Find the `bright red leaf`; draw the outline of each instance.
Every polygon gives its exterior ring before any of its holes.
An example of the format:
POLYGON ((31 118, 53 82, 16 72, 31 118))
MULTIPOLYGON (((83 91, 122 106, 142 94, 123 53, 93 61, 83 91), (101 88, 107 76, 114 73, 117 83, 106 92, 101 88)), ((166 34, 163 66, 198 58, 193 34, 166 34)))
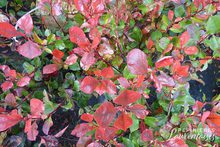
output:
POLYGON ((50 64, 43 67, 43 74, 51 74, 57 71, 58 71, 58 65, 54 64, 50 64))
POLYGON ((152 130, 148 129, 145 129, 141 134, 141 140, 145 142, 154 140, 154 138, 152 130))
POLYGON ((75 54, 70 54, 72 55, 68 56, 65 62, 65 64, 70 65, 72 65, 76 63, 78 58, 75 54))
POLYGON ((32 59, 41 55, 42 53, 42 52, 38 44, 35 43, 30 40, 28 41, 20 46, 19 46, 17 50, 19 53, 20 54, 25 57, 31 59, 32 59))
POLYGON ((40 118, 41 116, 44 112, 44 105, 42 101, 38 99, 33 98, 30 100, 30 104, 31 114, 33 118, 40 118))
POLYGON ((107 78, 113 78, 114 76, 114 72, 112 68, 113 67, 109 67, 102 69, 100 77, 101 76, 107 78))
POLYGON ((168 17, 170 21, 172 21, 174 14, 175 13, 171 10, 169 10, 168 13, 168 17))
POLYGON ((128 110, 135 114, 137 118, 144 119, 145 117, 146 116, 147 116, 149 112, 147 111, 145 106, 139 104, 135 104, 133 105, 128 107, 127 110, 128 110))
POLYGON ((112 121, 114 118, 116 114, 116 110, 112 103, 108 102, 105 102, 101 104, 95 112, 94 114, 94 118, 98 125, 103 127, 107 127, 112 121))
POLYGON ((132 119, 129 114, 127 114, 124 112, 122 112, 119 116, 114 123, 114 127, 116 127, 117 128, 125 131, 133 124, 132 119))
POLYGON ((78 124, 71 133, 71 135, 73 135, 77 137, 82 137, 83 136, 88 132, 94 129, 93 128, 93 127, 89 125, 91 124, 85 123, 80 123, 82 124, 78 124))
POLYGON ((168 66, 172 64, 173 64, 173 57, 171 56, 166 56, 158 60, 155 64, 156 68, 159 68, 168 66))
POLYGON ((214 112, 210 113, 210 114, 207 119, 208 120, 206 120, 208 125, 211 130, 215 135, 220 136, 220 129, 219 131, 220 125, 220 115, 216 113, 212 113, 214 112))
POLYGON ((22 116, 19 114, 18 114, 17 110, 13 110, 8 114, 0 114, 0 131, 4 131, 10 128, 15 125, 22 120, 22 116))
POLYGON ((172 69, 173 73, 177 75, 178 76, 183 77, 187 77, 189 73, 188 70, 189 72, 189 66, 188 65, 182 66, 179 61, 175 61, 172 67, 172 69))
POLYGON ((99 95, 101 95, 105 93, 106 92, 110 94, 115 94, 116 92, 116 86, 111 80, 105 79, 103 80, 101 80, 97 86, 95 90, 99 95))
POLYGON ((99 44, 101 40, 101 35, 96 27, 95 27, 92 29, 91 30, 89 34, 90 39, 93 40, 92 45, 91 49, 92 48, 95 49, 99 44))
POLYGON ((88 39, 84 33, 82 29, 76 26, 74 26, 69 29, 70 38, 71 42, 75 43, 80 47, 85 49, 86 47, 90 46, 90 43, 88 39))
POLYGON ((22 87, 23 87, 29 84, 29 83, 31 79, 27 76, 24 77, 23 77, 17 82, 17 86, 22 87))
POLYGON ((85 113, 81 115, 81 119, 87 122, 92 122, 93 120, 93 115, 88 113, 85 113))
POLYGON ((13 93, 8 93, 5 98, 5 103, 8 105, 12 106, 16 106, 17 102, 16 104, 16 99, 13 93))
POLYGON ((148 67, 147 58, 145 53, 139 49, 134 49, 130 51, 127 56, 127 64, 128 68, 132 74, 140 75, 145 74, 146 74, 148 70, 147 71, 148 67))
POLYGON ((198 48, 195 46, 190 46, 192 47, 184 48, 184 50, 185 54, 190 55, 194 55, 198 53, 198 48))
POLYGON ((22 16, 17 22, 18 27, 23 30, 25 30, 23 31, 27 34, 31 34, 32 31, 34 26, 33 27, 33 22, 32 18, 30 14, 25 14, 27 15, 22 16))
POLYGON ((183 48, 185 44, 189 41, 190 37, 190 33, 189 35, 188 31, 186 31, 183 33, 182 34, 180 37, 180 44, 181 48, 183 48))
POLYGON ((3 91, 6 91, 12 88, 14 84, 10 81, 5 81, 5 82, 1 84, 1 87, 3 91))
POLYGON ((80 85, 80 90, 87 94, 90 94, 94 91, 98 84, 99 83, 98 80, 97 80, 94 78, 90 76, 86 76, 83 80, 80 85))
POLYGON ((54 49, 52 53, 53 56, 59 59, 63 59, 62 58, 64 55, 65 54, 61 51, 57 49, 54 49))
POLYGON ((137 100, 141 98, 141 94, 135 91, 129 90, 124 90, 122 93, 113 100, 114 102, 115 103, 119 105, 126 106, 129 104, 136 102, 137 100))
POLYGON ((24 36, 24 34, 21 34, 23 33, 17 31, 14 26, 13 26, 7 22, 0 22, 0 29, 1 27, 0 31, 0 35, 9 39, 13 37, 20 36, 24 36))

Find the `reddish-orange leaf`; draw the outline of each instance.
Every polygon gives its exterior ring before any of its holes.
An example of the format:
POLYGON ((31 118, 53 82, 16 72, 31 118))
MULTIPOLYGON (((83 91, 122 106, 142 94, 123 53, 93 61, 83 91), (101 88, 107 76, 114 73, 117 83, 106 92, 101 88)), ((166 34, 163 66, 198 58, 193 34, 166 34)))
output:
POLYGON ((112 103, 108 102, 105 102, 101 104, 95 112, 94 114, 94 118, 98 125, 101 126, 106 127, 111 123, 114 118, 116 114, 116 110, 112 103))
POLYGON ((114 72, 112 68, 113 67, 109 67, 102 69, 101 74, 102 77, 109 78, 113 78, 114 76, 114 72))
POLYGON ((14 84, 10 81, 5 81, 5 82, 1 84, 1 87, 3 91, 6 91, 12 88, 14 84))
POLYGON ((115 137, 117 129, 113 127, 99 127, 96 129, 95 138, 95 139, 100 140, 106 141, 106 142, 113 139, 115 137))
POLYGON ((175 13, 171 10, 169 10, 168 13, 168 17, 170 21, 172 21, 174 14, 175 13))
POLYGON ((130 51, 127 56, 127 64, 128 68, 132 74, 140 75, 145 74, 146 74, 148 70, 147 71, 148 67, 147 58, 145 53, 139 49, 134 49, 130 51))
POLYGON ((0 131, 4 131, 10 128, 15 125, 22 120, 22 116, 19 114, 18 114, 17 110, 13 110, 8 114, 0 114, 0 131))
POLYGON ((13 37, 20 36, 24 36, 24 34, 21 34, 23 33, 17 31, 14 26, 13 26, 7 22, 0 22, 0 29, 1 27, 0 31, 0 35, 9 39, 13 37))
POLYGON ((32 59, 41 55, 42 53, 41 49, 40 49, 39 45, 29 40, 30 41, 28 41, 20 46, 19 46, 17 50, 19 53, 20 54, 25 57, 31 59, 32 59))
POLYGON ((71 133, 71 135, 73 135, 77 137, 82 137, 83 136, 88 132, 94 129, 93 128, 92 126, 91 126, 87 123, 80 123, 82 124, 78 124, 71 133))
POLYGON ((90 94, 94 91, 97 86, 99 82, 99 81, 94 78, 90 76, 86 76, 83 80, 80 85, 80 90, 84 92, 85 93, 90 94))
POLYGON ((178 76, 183 77, 187 77, 189 73, 188 70, 189 70, 189 66, 188 65, 182 66, 179 61, 175 61, 172 68, 173 73, 177 75, 178 76))
POLYGON ((25 122, 25 127, 24 132, 27 133, 31 128, 32 119, 27 119, 25 122))
POLYGON ((16 104, 16 99, 13 93, 8 93, 5 98, 5 103, 8 105, 12 106, 16 106, 17 102, 16 104))
POLYGON ((68 56, 65 62, 65 64, 70 65, 72 65, 76 63, 78 58, 75 54, 70 54, 72 55, 68 56))
POLYGON ((31 79, 27 76, 24 77, 23 77, 17 82, 17 86, 22 87, 23 87, 29 84, 29 83, 31 79))
POLYGON ((184 50, 185 54, 190 55, 194 55, 198 53, 198 48, 195 46, 190 46, 192 47, 184 48, 184 50))
POLYGON ((153 40, 150 38, 149 37, 147 45, 147 49, 149 49, 150 50, 154 44, 153 40))
POLYGON ((99 95, 101 95, 105 93, 106 92, 110 94, 115 94, 116 92, 116 86, 111 80, 105 79, 103 80, 101 80, 95 90, 99 95))
POLYGON ((99 44, 101 40, 101 35, 96 27, 95 27, 93 28, 92 28, 89 34, 90 39, 93 40, 92 45, 91 49, 92 48, 95 49, 99 44))
POLYGON ((34 25, 33 27, 33 22, 32 18, 30 14, 25 14, 27 15, 22 16, 17 22, 18 27, 23 30, 25 30, 23 31, 27 34, 30 34, 32 32, 34 25))
POLYGON ((70 37, 70 41, 77 44, 79 47, 84 48, 88 47, 90 44, 89 40, 88 39, 82 29, 76 26, 74 26, 70 28, 69 31, 70 37))
POLYGON ((88 113, 85 113, 81 115, 81 119, 87 122, 92 122, 93 120, 93 115, 88 113))
POLYGON ((180 44, 181 48, 183 48, 185 44, 189 41, 190 37, 189 33, 187 32, 189 31, 185 31, 180 37, 180 44))
POLYGON ((87 52, 86 51, 80 61, 80 66, 81 66, 83 70, 88 70, 90 67, 91 66, 94 64, 95 64, 96 60, 97 59, 93 56, 95 56, 93 51, 89 52, 90 53, 87 52))
POLYGON ((54 64, 50 64, 43 67, 43 74, 51 74, 57 71, 58 71, 58 65, 54 64))
POLYGON ((146 116, 147 116, 149 112, 146 110, 145 106, 139 104, 135 104, 133 105, 128 107, 127 110, 128 110, 135 114, 137 118, 144 119, 145 117, 146 116))
POLYGON ((65 54, 61 51, 57 49, 54 49, 52 53, 53 56, 59 59, 61 59, 64 55, 65 54))
POLYGON ((141 98, 141 94, 135 91, 129 90, 124 90, 120 95, 113 100, 114 102, 115 103, 119 105, 126 106, 129 104, 136 102, 137 100, 141 98))
POLYGON ((215 135, 220 136, 220 129, 219 131, 220 125, 220 115, 212 112, 211 114, 210 112, 210 114, 207 119, 208 120, 206 120, 208 125, 211 130, 215 135))
POLYGON ((142 84, 145 78, 145 76, 143 75, 139 75, 137 78, 137 80, 136 87, 139 88, 142 84))
POLYGON ((129 114, 127 114, 124 112, 122 112, 119 116, 114 123, 114 127, 116 127, 117 128, 125 131, 133 124, 132 119, 129 114))
POLYGON ((173 64, 173 57, 171 56, 166 56, 162 58, 155 63, 156 68, 159 68, 168 66, 172 64, 173 64))
POLYGON ((152 141, 154 138, 152 130, 148 129, 145 129, 141 134, 141 140, 145 142, 150 141, 152 141))
POLYGON ((40 118, 41 116, 44 112, 44 105, 42 101, 38 99, 34 98, 30 100, 30 104, 31 114, 33 118, 40 118))

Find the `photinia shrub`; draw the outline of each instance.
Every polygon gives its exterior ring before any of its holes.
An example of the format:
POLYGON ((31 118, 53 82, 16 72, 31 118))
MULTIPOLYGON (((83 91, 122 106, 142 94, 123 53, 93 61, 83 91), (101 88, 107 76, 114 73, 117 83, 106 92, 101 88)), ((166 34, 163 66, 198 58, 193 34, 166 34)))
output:
MULTIPOLYGON (((205 84, 197 75, 197 71, 204 71, 211 62, 220 58, 220 40, 219 36, 220 30, 220 4, 218 0, 171 0, 167 1, 145 0, 86 0, 63 0, 38 0, 32 3, 30 12, 20 13, 19 20, 5 19, 0 19, 0 35, 2 39, 12 41, 16 49, 10 58, 19 57, 19 61, 15 59, 11 64, 8 58, 3 59, 0 66, 1 101, 0 114, 0 131, 9 134, 17 135, 23 131, 26 140, 48 146, 58 146, 58 138, 64 134, 72 122, 58 130, 51 130, 55 121, 52 116, 58 109, 69 110, 75 110, 81 118, 74 118, 78 124, 67 134, 77 137, 76 146, 98 147, 103 146, 115 146, 119 147, 126 146, 182 146, 201 146, 205 144, 209 146, 217 146, 220 141, 220 110, 219 95, 213 98, 211 102, 199 101, 192 98, 189 92, 189 81, 193 79, 205 84), (104 102, 89 106, 90 97, 105 97, 104 102), (208 104, 213 109, 204 109, 208 104)), ((0 3, 3 10, 7 4, 0 3)), ((25 1, 18 4, 25 7, 25 1)))

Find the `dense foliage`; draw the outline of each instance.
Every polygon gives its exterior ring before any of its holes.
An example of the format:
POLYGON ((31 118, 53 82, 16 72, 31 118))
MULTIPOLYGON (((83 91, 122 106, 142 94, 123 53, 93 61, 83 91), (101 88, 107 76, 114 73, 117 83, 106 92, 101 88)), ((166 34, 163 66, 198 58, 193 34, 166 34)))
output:
MULTIPOLYGON (((6 135, 11 134, 16 135, 22 131, 27 135, 27 140, 48 146, 58 146, 57 138, 61 137, 68 127, 64 126, 55 134, 51 134, 50 129, 53 125, 52 115, 60 108, 65 110, 76 109, 81 117, 77 125, 69 135, 78 137, 77 146, 99 147, 103 145, 136 147, 141 146, 182 146, 198 146, 202 145, 213 146, 220 143, 220 110, 219 95, 213 98, 211 102, 206 102, 205 96, 203 102, 193 99, 189 92, 189 81, 193 79, 205 84, 197 75, 197 71, 204 71, 213 60, 219 60, 220 54, 220 40, 219 36, 220 30, 220 4, 218 0, 166 0, 162 1, 154 0, 39 0, 35 2, 27 2, 31 8, 30 12, 20 11, 25 2, 17 0, 9 4, 16 9, 8 13, 3 11, 8 4, 7 0, 1 0, 0 5, 2 12, 0 16, 0 36, 6 40, 11 40, 19 58, 11 64, 8 58, 1 59, 0 72, 1 93, 0 122, 0 131, 6 135), (88 101, 92 96, 105 98, 104 102, 93 105, 88 105, 88 101), (19 20, 14 17, 18 11, 19 20), (212 108, 206 110, 207 105, 212 108)), ((25 139, 17 139, 17 144, 21 144, 25 139)))

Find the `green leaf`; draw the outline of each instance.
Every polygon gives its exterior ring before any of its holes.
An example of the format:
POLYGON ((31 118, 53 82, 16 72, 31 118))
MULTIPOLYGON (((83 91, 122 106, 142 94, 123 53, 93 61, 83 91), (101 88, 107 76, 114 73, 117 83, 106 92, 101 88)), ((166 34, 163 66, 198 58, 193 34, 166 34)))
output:
POLYGON ((162 49, 166 49, 170 41, 169 38, 165 37, 162 37, 159 41, 159 45, 162 49))
POLYGON ((73 71, 79 71, 80 69, 80 67, 78 63, 77 62, 74 64, 69 66, 69 69, 73 71))
POLYGON ((36 81, 41 81, 42 79, 42 74, 40 70, 37 70, 34 75, 35 82, 36 81))
POLYGON ((172 124, 177 125, 180 123, 180 119, 179 114, 174 113, 171 118, 171 120, 170 120, 172 124))
POLYGON ((157 30, 151 33, 151 37, 153 41, 159 40, 162 36, 162 33, 159 31, 157 30))
POLYGON ((206 26, 207 33, 210 34, 220 33, 220 15, 214 15, 216 16, 211 16, 208 20, 206 26))
POLYGON ((123 76, 127 79, 132 79, 136 77, 136 76, 131 73, 130 72, 127 67, 128 66, 126 66, 123 71, 123 76))
POLYGON ((154 117, 149 117, 151 116, 147 117, 149 116, 145 117, 144 121, 147 126, 148 124, 148 126, 153 128, 156 127, 157 127, 158 119, 154 117))
POLYGON ((142 11, 140 12, 144 15, 147 11, 148 13, 148 7, 145 6, 147 5, 142 4, 138 6, 138 9, 142 11))
POLYGON ((63 50, 65 48, 65 44, 64 44, 63 40, 57 40, 55 44, 55 47, 61 50, 63 50))
POLYGON ((108 23, 110 18, 111 18, 111 14, 109 13, 105 14, 104 14, 100 17, 99 21, 101 25, 104 25, 108 23))
POLYGON ((47 93, 45 89, 43 93, 44 96, 43 100, 45 109, 44 112, 46 115, 47 115, 54 111, 58 106, 58 104, 56 104, 50 101, 47 93))
POLYGON ((126 138, 123 137, 122 140, 123 140, 123 144, 127 147, 135 147, 134 144, 130 139, 126 138))
POLYGON ((133 122, 131 127, 130 125, 130 131, 131 133, 139 129, 139 121, 135 115, 133 113, 132 116, 132 122, 133 122))
POLYGON ((23 65, 24 71, 29 74, 33 72, 35 70, 34 66, 28 63, 29 62, 24 62, 23 65))
POLYGON ((0 7, 5 7, 7 4, 7 0, 0 0, 0 7))
POLYGON ((140 29, 141 28, 135 27, 133 30, 133 31, 130 35, 131 38, 138 42, 140 42, 142 38, 142 33, 140 29))
POLYGON ((177 17, 181 17, 185 16, 185 10, 183 5, 179 5, 181 6, 175 7, 174 12, 175 16, 177 17))

